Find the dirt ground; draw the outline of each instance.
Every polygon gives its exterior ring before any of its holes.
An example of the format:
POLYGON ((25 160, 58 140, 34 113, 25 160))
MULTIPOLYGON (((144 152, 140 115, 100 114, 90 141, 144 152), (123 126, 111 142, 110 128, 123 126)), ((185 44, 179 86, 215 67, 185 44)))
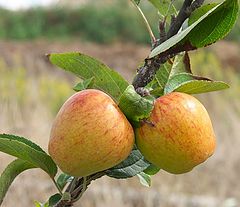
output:
MULTIPOLYGON (((183 175, 171 175, 163 171, 153 177, 153 184, 151 188, 146 188, 141 186, 136 178, 120 181, 105 177, 93 182, 81 201, 75 206, 94 207, 122 206, 131 207, 232 207, 236 207, 240 205, 240 184, 239 180, 240 168, 239 160, 240 152, 238 148, 240 142, 239 137, 240 117, 231 106, 232 102, 239 103, 239 96, 231 100, 227 100, 227 92, 219 92, 206 96, 199 96, 208 109, 218 138, 218 146, 215 155, 205 163, 196 168, 190 173, 183 175)), ((71 87, 76 79, 71 75, 64 72, 49 64, 44 54, 56 52, 78 51, 96 57, 119 72, 126 78, 131 81, 137 67, 140 63, 147 55, 149 51, 148 47, 129 44, 125 44, 117 43, 111 46, 97 45, 90 43, 82 43, 75 40, 74 42, 67 42, 63 43, 55 42, 38 41, 34 42, 0 42, 0 60, 4 63, 4 67, 14 70, 17 66, 25 69, 28 82, 28 86, 27 91, 30 104, 26 105, 20 105, 13 96, 7 100, 0 99, 0 133, 12 133, 28 137, 40 145, 46 150, 50 130, 53 117, 46 106, 44 102, 39 99, 38 88, 38 77, 50 78, 54 77, 58 80, 66 80, 71 87)), ((52 194, 56 191, 48 176, 40 170, 36 169, 21 174, 14 182, 3 203, 2 207, 29 206, 34 206, 34 200, 45 201, 52 194)), ((240 59, 235 55, 239 53, 240 47, 233 44, 223 42, 211 48, 224 66, 230 66, 239 71, 240 59), (222 50, 228 50, 228 53, 233 55, 223 55, 222 50)), ((0 152, 0 173, 13 158, 0 152)), ((0 87, 0 97, 3 92, 0 87)), ((9 90, 9 94, 14 92, 9 90)), ((11 83, 11 77, 8 82, 11 83)))

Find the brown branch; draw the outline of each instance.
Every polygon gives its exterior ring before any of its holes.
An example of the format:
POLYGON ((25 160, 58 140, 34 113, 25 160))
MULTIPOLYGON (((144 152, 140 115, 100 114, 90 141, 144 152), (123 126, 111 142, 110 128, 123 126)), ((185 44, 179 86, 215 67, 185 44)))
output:
POLYGON ((160 66, 166 62, 171 58, 175 56, 181 52, 185 51, 189 51, 197 49, 197 48, 193 46, 188 42, 183 45, 178 45, 174 47, 171 48, 165 52, 160 54, 153 58, 149 59, 145 59, 145 63, 141 68, 140 66, 139 70, 132 83, 137 93, 139 90, 140 92, 139 88, 145 87, 148 83, 152 81, 156 73, 160 67, 160 66))
POLYGON ((193 1, 194 0, 185 0, 182 7, 179 12, 177 16, 175 21, 174 22, 171 26, 167 34, 167 38, 169 38, 175 35, 180 29, 183 23, 191 14, 189 11, 189 7, 190 7, 193 1))
MULTIPOLYGON (((171 58, 175 56, 179 53, 184 51, 188 51, 196 49, 190 43, 186 43, 183 45, 178 45, 169 49, 153 58, 145 58, 145 64, 137 70, 138 72, 136 76, 133 81, 133 85, 136 91, 143 96, 148 94, 144 88, 150 81, 152 81, 157 71, 160 67, 162 63, 163 64, 171 58)), ((195 0, 193 3, 193 0, 185 0, 181 9, 177 17, 172 16, 172 21, 168 32, 165 36, 165 21, 161 22, 159 26, 160 34, 160 39, 156 41, 154 47, 158 46, 158 43, 161 43, 175 35, 180 29, 185 20, 189 17, 194 10, 199 7, 204 3, 204 0, 195 0)), ((79 195, 83 193, 91 182, 105 175, 105 172, 101 172, 88 176, 86 182, 86 188, 84 188, 83 178, 79 178, 76 182, 76 180, 69 185, 65 192, 70 193, 71 197, 68 201, 63 199, 58 202, 54 207, 70 207, 79 199, 79 195)))
POLYGON ((195 0, 192 4, 189 9, 190 14, 191 13, 198 8, 201 7, 205 0, 195 0))
MULTIPOLYGON (((140 91, 139 88, 145 87, 148 83, 152 81, 156 73, 162 64, 164 64, 166 61, 175 56, 179 53, 184 51, 188 51, 196 49, 196 48, 191 45, 188 41, 185 45, 177 45, 158 55, 152 58, 146 58, 145 60, 145 64, 137 70, 137 74, 134 79, 132 84, 137 92, 140 91)), ((179 13, 176 18, 174 16, 172 19, 171 25, 167 34, 167 39, 168 39, 175 35, 179 30, 184 22, 191 14, 194 10, 201 6, 204 2, 204 0, 195 0, 193 3, 193 0, 185 0, 181 9, 179 13)), ((163 29, 164 24, 161 24, 161 31, 164 31, 164 27, 163 29)), ((156 42, 160 42, 162 41, 158 41, 156 42)), ((158 46, 158 44, 154 46, 158 46)), ((142 95, 141 93, 138 94, 142 95)))

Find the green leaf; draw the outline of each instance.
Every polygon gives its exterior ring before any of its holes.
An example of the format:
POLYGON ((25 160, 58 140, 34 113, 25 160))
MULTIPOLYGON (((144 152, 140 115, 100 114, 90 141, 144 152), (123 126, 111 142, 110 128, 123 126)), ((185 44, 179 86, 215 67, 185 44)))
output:
POLYGON ((61 173, 57 179, 57 183, 61 190, 64 188, 67 183, 72 181, 73 177, 64 173, 62 173, 62 175, 61 173))
POLYGON ((161 65, 154 78, 147 86, 150 90, 151 95, 156 96, 154 97, 159 97, 163 95, 164 89, 165 86, 169 78, 172 66, 172 65, 167 62, 166 63, 161 65))
MULTIPOLYGON (((234 25, 238 16, 238 0, 226 0, 219 8, 212 13, 203 21, 188 35, 187 40, 189 40, 193 46, 197 47, 198 48, 206 46, 215 42, 223 38, 229 33, 231 29, 234 25)), ((198 13, 198 10, 194 11, 198 13)))
POLYGON ((54 206, 61 200, 62 196, 58 193, 53 195, 49 198, 49 202, 47 203, 49 203, 49 207, 53 207, 54 206))
POLYGON ((64 53, 62 54, 50 54, 49 59, 51 63, 65 70, 73 73, 77 76, 84 80, 94 78, 93 88, 101 90, 107 93, 114 98, 117 103, 120 97, 127 87, 129 85, 125 79, 115 71, 111 70, 110 68, 99 61, 89 56, 79 53, 64 53))
POLYGON ((171 1, 172 0, 147 0, 156 8, 157 8, 161 15, 164 16, 168 15, 169 17, 176 12, 176 10, 173 4, 170 7, 171 1))
POLYGON ((4 134, 0 134, 0 151, 16 157, 33 165, 42 169, 49 174, 52 178, 56 175, 57 171, 57 167, 50 156, 45 153, 40 147, 29 140, 25 138, 12 135, 4 134))
POLYGON ((134 0, 134 1, 138 6, 141 0, 134 0))
POLYGON ((189 58, 187 53, 182 53, 177 55, 174 60, 173 65, 165 65, 169 63, 167 63, 162 66, 156 74, 154 79, 149 85, 152 90, 151 94, 157 97, 161 96, 165 94, 170 93, 174 91, 185 92, 185 93, 194 94, 210 92, 230 88, 227 84, 221 81, 214 81, 203 77, 195 76, 191 73, 190 62, 189 58))
POLYGON ((160 89, 164 89, 165 86, 170 76, 172 65, 168 63, 165 63, 157 72, 155 76, 157 82, 160 88, 160 89))
POLYGON ((175 91, 182 92, 190 94, 196 94, 209 92, 221 90, 229 88, 229 86, 225 83, 221 81, 215 81, 205 78, 197 76, 187 73, 181 73, 172 77, 168 82, 165 88, 164 93, 165 94, 175 91))
POLYGON ((35 207, 49 207, 48 202, 44 204, 41 203, 37 201, 34 201, 34 203, 35 207))
POLYGON ((92 78, 84 80, 85 81, 82 81, 75 86, 74 86, 73 90, 75 90, 77 92, 90 88, 92 88, 94 83, 94 77, 92 77, 92 78))
POLYGON ((129 120, 135 121, 137 122, 141 120, 141 119, 148 118, 153 108, 153 100, 149 98, 150 99, 148 99, 137 94, 133 86, 131 85, 129 85, 121 97, 119 102, 119 106, 121 110, 126 116, 129 120))
POLYGON ((1 205, 3 200, 10 186, 16 177, 21 173, 26 170, 33 168, 35 168, 35 166, 23 160, 17 159, 16 160, 10 163, 3 172, 0 177, 0 207, 1 205))
POLYGON ((164 89, 170 78, 175 75, 180 73, 187 72, 191 72, 190 65, 190 61, 187 53, 180 53, 180 54, 176 56, 172 65, 167 62, 165 64, 161 65, 160 69, 157 72, 153 81, 151 82, 150 82, 149 86, 152 90, 151 89, 151 94, 155 96, 155 97, 159 97, 163 95, 164 95, 164 89))
POLYGON ((40 202, 36 201, 34 201, 34 203, 35 207, 42 207, 42 204, 40 202))
POLYGON ((238 14, 238 0, 227 0, 212 8, 208 11, 196 21, 188 27, 166 41, 161 44, 153 50, 149 56, 151 58, 157 55, 162 53, 178 44, 179 45, 189 44, 193 47, 197 48, 206 46, 215 42, 221 39, 227 35, 233 26, 237 18, 238 14))
POLYGON ((134 148, 128 157, 128 158, 118 165, 112 168, 107 170, 106 173, 108 176, 113 177, 119 179, 129 178, 134 176, 140 173, 146 169, 150 166, 150 163, 147 161, 145 159, 139 150, 135 147, 134 148))
POLYGON ((45 151, 39 146, 28 139, 26 139, 26 138, 14 135, 6 134, 0 134, 0 140, 1 138, 4 139, 9 139, 13 141, 16 141, 21 142, 27 145, 32 148, 33 148, 38 151, 41 152, 45 153, 45 151))
POLYGON ((190 59, 187 52, 182 53, 178 54, 175 58, 170 72, 169 77, 170 78, 175 75, 181 73, 193 73, 191 72, 190 59))
POLYGON ((141 184, 146 187, 150 187, 151 185, 151 176, 150 176, 147 174, 143 172, 142 172, 138 174, 137 175, 141 184))
POLYGON ((153 175, 157 174, 160 170, 160 168, 152 164, 148 167, 148 168, 144 170, 144 174, 145 173, 149 175, 153 175))
POLYGON ((210 10, 217 6, 219 4, 217 3, 209 3, 211 4, 207 4, 202 6, 194 11, 189 18, 188 24, 191 25, 195 22, 210 10))

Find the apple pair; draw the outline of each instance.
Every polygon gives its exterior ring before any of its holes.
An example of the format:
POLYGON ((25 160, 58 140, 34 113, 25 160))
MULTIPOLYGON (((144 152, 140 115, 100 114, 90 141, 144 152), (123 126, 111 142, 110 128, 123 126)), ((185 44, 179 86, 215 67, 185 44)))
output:
POLYGON ((205 108, 198 100, 191 96, 183 93, 174 92, 156 99, 153 110, 147 122, 142 122, 141 127, 135 129, 135 133, 130 123, 112 99, 108 95, 101 91, 92 89, 87 89, 75 94, 66 101, 58 113, 52 127, 49 144, 49 153, 62 171, 70 175, 80 177, 87 176, 91 174, 111 168, 127 158, 131 151, 135 142, 134 138, 136 135, 136 144, 146 159, 158 167, 171 173, 178 174, 187 172, 197 165, 203 162, 214 153, 215 145, 215 136, 212 127, 211 121, 205 108))

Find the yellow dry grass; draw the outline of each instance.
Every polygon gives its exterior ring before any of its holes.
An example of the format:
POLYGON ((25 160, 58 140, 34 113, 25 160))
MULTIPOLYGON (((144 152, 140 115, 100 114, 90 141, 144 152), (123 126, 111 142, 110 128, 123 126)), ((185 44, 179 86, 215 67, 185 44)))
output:
MULTIPOLYGON (((97 181, 93 182, 81 201, 75 206, 94 207, 121 206, 130 207, 235 207, 240 206, 240 183, 239 179, 240 169, 239 159, 240 153, 238 147, 240 143, 239 135, 240 121, 240 75, 229 68, 224 64, 224 69, 216 56, 211 51, 201 50, 197 53, 194 53, 192 62, 194 71, 199 74, 208 75, 212 78, 226 80, 233 86, 230 90, 198 96, 206 106, 212 119, 218 142, 217 150, 214 156, 188 174, 180 175, 171 175, 162 171, 157 175, 153 177, 153 186, 149 188, 142 187, 136 178, 121 181, 108 178, 103 178, 97 181)), ((55 114, 65 99, 73 93, 71 87, 76 83, 76 79, 52 66, 46 61, 44 54, 50 52, 79 51, 95 56, 117 70, 130 81, 138 64, 147 54, 149 48, 132 45, 117 44, 112 46, 103 46, 84 43, 52 43, 39 41, 41 42, 26 43, 0 42, 0 133, 12 133, 28 137, 41 146, 46 150, 50 128, 55 114)), ((37 169, 25 172, 15 180, 3 203, 2 207, 33 206, 33 200, 44 201, 56 190, 45 173, 37 169)), ((13 158, 0 152, 0 173, 13 158)))

